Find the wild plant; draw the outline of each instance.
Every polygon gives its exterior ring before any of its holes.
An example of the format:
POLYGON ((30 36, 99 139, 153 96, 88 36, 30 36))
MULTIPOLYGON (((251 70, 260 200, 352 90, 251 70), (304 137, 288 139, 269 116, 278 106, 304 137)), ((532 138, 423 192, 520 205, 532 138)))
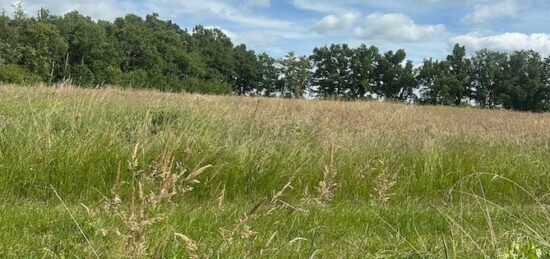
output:
MULTIPOLYGON (((192 171, 188 171, 186 164, 191 154, 191 150, 187 148, 181 162, 176 162, 171 152, 165 152, 144 169, 140 169, 139 152, 139 144, 136 144, 128 164, 128 170, 132 174, 131 181, 127 183, 131 192, 129 197, 124 197, 122 187, 123 185, 120 166, 117 171, 116 178, 111 193, 111 197, 105 199, 103 206, 104 212, 115 216, 123 223, 124 229, 115 231, 124 239, 125 248, 124 253, 125 257, 140 258, 148 256, 151 247, 148 237, 151 226, 165 218, 163 214, 159 212, 159 207, 170 205, 176 196, 182 196, 193 190, 193 186, 201 182, 198 179, 211 165, 204 166, 192 171)), ((196 257, 197 245, 192 239, 181 233, 174 233, 176 237, 182 240, 190 257, 196 257)))
POLYGON ((323 172, 323 178, 318 184, 315 188, 316 192, 316 196, 312 197, 307 187, 304 192, 303 202, 308 203, 312 201, 316 204, 320 206, 324 206, 333 199, 338 186, 335 179, 337 174, 334 164, 334 147, 331 143, 328 153, 329 158, 328 162, 325 166, 323 172))

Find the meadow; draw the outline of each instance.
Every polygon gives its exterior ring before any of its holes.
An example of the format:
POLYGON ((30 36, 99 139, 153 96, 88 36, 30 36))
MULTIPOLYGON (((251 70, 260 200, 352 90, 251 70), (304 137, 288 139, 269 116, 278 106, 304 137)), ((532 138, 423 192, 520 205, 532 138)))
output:
POLYGON ((310 258, 356 257, 369 258, 477 258, 481 257, 532 258, 550 256, 550 114, 375 102, 316 101, 165 93, 141 90, 87 89, 66 86, 54 87, 1 85, 0 90, 0 257, 63 258, 174 258, 235 257, 310 258))

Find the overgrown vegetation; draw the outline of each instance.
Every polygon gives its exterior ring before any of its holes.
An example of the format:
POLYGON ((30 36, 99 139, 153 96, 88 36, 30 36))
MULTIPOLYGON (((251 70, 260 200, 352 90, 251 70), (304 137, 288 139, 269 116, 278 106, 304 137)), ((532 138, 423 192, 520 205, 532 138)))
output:
POLYGON ((549 174, 550 162, 550 115, 503 111, 425 106, 410 106, 392 103, 313 101, 162 93, 142 90, 88 89, 65 87, 26 87, 1 85, 0 93, 0 257, 162 257, 371 257, 473 258, 478 257, 528 258, 550 254, 549 174))
POLYGON ((169 92, 184 92, 218 94, 257 95, 293 98, 311 97, 350 100, 376 99, 412 103, 446 105, 476 105, 483 108, 503 108, 524 111, 544 112, 550 110, 550 57, 544 57, 534 51, 518 51, 508 54, 483 49, 469 58, 464 47, 456 45, 450 55, 442 60, 425 59, 416 69, 408 59, 404 50, 381 52, 377 47, 362 45, 354 49, 345 44, 334 44, 314 49, 310 56, 300 56, 292 52, 278 60, 264 53, 260 54, 248 49, 245 45, 234 46, 230 38, 219 29, 196 26, 190 31, 170 21, 162 21, 158 14, 150 14, 144 18, 131 14, 116 19, 112 22, 96 21, 77 12, 71 12, 61 16, 52 15, 47 9, 41 9, 35 17, 28 17, 21 4, 15 6, 13 15, 0 14, 0 62, 10 67, 0 67, 0 83, 25 83, 38 80, 48 84, 69 81, 76 85, 93 86, 118 85, 124 87, 157 89, 169 92))

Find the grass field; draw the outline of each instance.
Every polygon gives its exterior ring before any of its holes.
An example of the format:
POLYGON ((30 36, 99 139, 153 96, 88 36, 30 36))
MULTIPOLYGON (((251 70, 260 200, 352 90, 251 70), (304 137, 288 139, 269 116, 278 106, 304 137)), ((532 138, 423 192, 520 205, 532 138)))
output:
POLYGON ((25 87, 0 85, 0 257, 116 258, 121 257, 236 257, 313 258, 351 257, 448 258, 545 256, 550 253, 550 114, 535 114, 465 108, 434 107, 372 102, 339 102, 208 96, 108 89, 25 87))

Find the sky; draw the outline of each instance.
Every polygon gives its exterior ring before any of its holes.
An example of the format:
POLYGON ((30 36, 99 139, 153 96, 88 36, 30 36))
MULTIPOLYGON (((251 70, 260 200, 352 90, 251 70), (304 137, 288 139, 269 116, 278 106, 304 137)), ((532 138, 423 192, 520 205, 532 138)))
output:
MULTIPOLYGON (((33 15, 41 6, 50 9, 52 13, 61 14, 75 10, 95 19, 109 20, 132 13, 144 16, 154 12, 159 14, 161 19, 174 21, 181 26, 189 29, 198 24, 221 29, 237 44, 244 43, 250 48, 260 52, 265 52, 275 57, 281 57, 290 51, 303 55, 310 54, 314 48, 334 43, 346 43, 353 47, 363 44, 374 45, 385 51, 403 48, 407 51, 408 58, 419 64, 423 58, 444 58, 456 42, 466 46, 469 54, 483 48, 509 52, 521 49, 532 49, 550 57, 550 0, 139 0, 103 0, 85 1, 63 0, 25 0, 23 5, 26 12, 33 15)), ((0 7, 8 12, 12 11, 13 0, 0 0, 0 7)))

